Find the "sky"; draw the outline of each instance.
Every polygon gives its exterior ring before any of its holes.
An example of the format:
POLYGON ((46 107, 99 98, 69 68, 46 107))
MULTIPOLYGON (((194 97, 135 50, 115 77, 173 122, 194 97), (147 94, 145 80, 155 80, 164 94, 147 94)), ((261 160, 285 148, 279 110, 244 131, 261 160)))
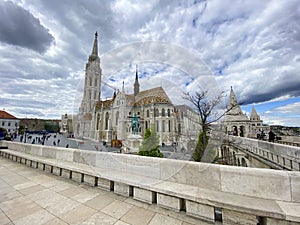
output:
POLYGON ((181 93, 198 88, 210 88, 214 87, 228 94, 232 85, 243 111, 249 115, 253 105, 265 123, 272 125, 300 126, 300 7, 299 0, 270 0, 266 1, 256 0, 247 1, 237 0, 188 0, 160 1, 116 0, 112 1, 98 0, 18 0, 8 1, 0 0, 0 109, 4 109, 18 118, 60 118, 63 113, 73 114, 77 112, 81 100, 85 66, 92 49, 95 31, 99 32, 98 43, 104 82, 108 84, 101 87, 101 98, 110 98, 114 88, 121 89, 123 80, 126 92, 133 93, 133 84, 135 76, 135 65, 138 64, 139 78, 142 90, 157 86, 163 86, 174 104, 184 104, 181 93), (113 70, 109 70, 107 65, 114 63, 113 70), (195 72, 201 64, 203 71, 195 72), (143 47, 136 50, 140 43, 144 43, 143 47), (209 78, 206 77, 207 71, 211 72, 209 78))

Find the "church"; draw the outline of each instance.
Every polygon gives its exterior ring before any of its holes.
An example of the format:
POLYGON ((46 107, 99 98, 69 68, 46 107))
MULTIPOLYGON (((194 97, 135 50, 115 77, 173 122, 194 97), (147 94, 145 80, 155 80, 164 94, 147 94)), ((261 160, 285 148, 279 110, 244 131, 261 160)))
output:
POLYGON ((178 144, 187 149, 196 142, 200 129, 199 123, 195 122, 199 120, 198 116, 192 109, 185 105, 175 106, 170 99, 165 91, 162 87, 156 87, 151 89, 141 90, 139 80, 138 67, 136 67, 136 72, 132 75, 133 79, 132 94, 125 93, 124 86, 124 81, 120 91, 115 91, 113 95, 110 99, 101 100, 101 84, 102 70, 100 66, 100 58, 98 55, 98 36, 96 31, 91 55, 89 56, 85 71, 85 79, 83 96, 75 124, 74 131, 75 136, 81 138, 86 138, 105 143, 105 144, 119 147, 128 137, 131 133, 136 133, 143 137, 147 128, 155 128, 160 138, 159 145, 171 145, 178 144), (137 118, 137 127, 132 126, 132 118, 137 118))

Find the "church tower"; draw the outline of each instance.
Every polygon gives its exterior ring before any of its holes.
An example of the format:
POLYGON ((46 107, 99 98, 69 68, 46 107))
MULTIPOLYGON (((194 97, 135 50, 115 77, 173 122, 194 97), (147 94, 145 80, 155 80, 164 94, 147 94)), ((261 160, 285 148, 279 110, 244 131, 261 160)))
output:
POLYGON ((96 31, 95 35, 93 47, 91 55, 89 57, 88 61, 86 65, 85 73, 84 94, 82 101, 82 105, 81 105, 83 114, 84 113, 90 113, 93 109, 96 103, 100 100, 100 96, 101 78, 102 71, 100 67, 100 59, 98 55, 98 35, 96 31))
POLYGON ((95 35, 92 51, 91 55, 90 55, 86 64, 85 73, 84 90, 81 105, 79 109, 78 119, 78 123, 76 128, 77 136, 84 137, 88 137, 93 138, 95 134, 94 134, 92 125, 94 120, 95 120, 94 116, 94 112, 96 103, 100 101, 100 95, 101 79, 102 71, 100 65, 100 59, 98 55, 98 34, 96 31, 95 35))
POLYGON ((138 81, 138 67, 136 64, 136 74, 134 86, 134 96, 135 96, 139 93, 139 89, 140 85, 138 81))

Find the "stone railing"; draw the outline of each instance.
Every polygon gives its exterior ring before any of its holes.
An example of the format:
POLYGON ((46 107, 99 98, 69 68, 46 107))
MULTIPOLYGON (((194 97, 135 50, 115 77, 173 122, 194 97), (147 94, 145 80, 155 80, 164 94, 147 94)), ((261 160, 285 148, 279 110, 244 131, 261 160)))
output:
POLYGON ((122 154, 72 149, 59 148, 1 141, 0 145, 8 147, 0 150, 2 156, 27 165, 36 168, 70 179, 109 190, 151 204, 156 204, 162 207, 178 211, 185 211, 189 215, 213 223, 217 221, 227 224, 285 224, 290 221, 294 224, 300 224, 300 173, 298 172, 236 167, 158 158, 153 158, 122 154))
POLYGON ((290 170, 300 171, 300 148, 295 146, 289 146, 277 143, 269 142, 241 137, 233 136, 226 136, 231 144, 237 146, 254 154, 279 166, 280 168, 290 170))

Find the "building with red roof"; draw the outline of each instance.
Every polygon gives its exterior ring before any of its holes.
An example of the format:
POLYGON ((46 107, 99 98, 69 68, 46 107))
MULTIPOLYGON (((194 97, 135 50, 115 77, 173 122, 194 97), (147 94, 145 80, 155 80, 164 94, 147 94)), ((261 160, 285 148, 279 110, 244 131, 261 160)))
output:
POLYGON ((17 134, 18 132, 19 127, 20 123, 20 120, 14 116, 7 112, 3 110, 0 110, 0 127, 6 129, 7 133, 10 135, 17 134))

